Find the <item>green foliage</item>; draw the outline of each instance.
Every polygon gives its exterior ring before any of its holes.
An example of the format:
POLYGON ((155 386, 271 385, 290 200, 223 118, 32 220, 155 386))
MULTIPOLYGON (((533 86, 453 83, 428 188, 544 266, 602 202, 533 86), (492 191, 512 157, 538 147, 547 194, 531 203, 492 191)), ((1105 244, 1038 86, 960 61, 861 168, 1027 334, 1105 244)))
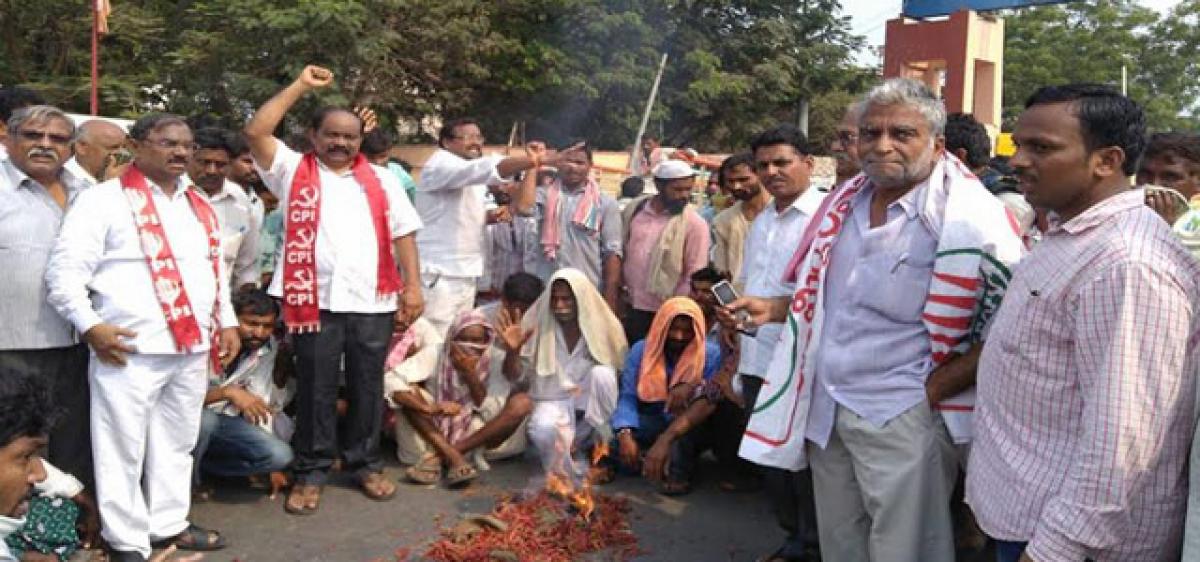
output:
MULTIPOLYGON (((666 132, 666 142, 711 150, 732 150, 743 146, 751 133, 780 120, 794 121, 800 99, 814 99, 827 92, 861 89, 863 73, 848 63, 861 38, 853 37, 837 0, 330 0, 122 0, 114 3, 109 34, 101 39, 101 107, 104 114, 131 117, 151 109, 168 110, 235 127, 307 63, 326 65, 336 73, 338 89, 305 99, 285 126, 296 130, 307 111, 326 103, 371 105, 387 124, 469 114, 480 118, 493 142, 505 140, 514 120, 525 122, 528 134, 560 142, 585 135, 598 147, 623 148, 633 140, 661 53, 669 53, 670 62, 652 118, 653 130, 666 132)), ((42 2, 0 0, 0 19, 10 31, 0 41, 0 83, 27 83, 67 109, 84 113, 88 108, 91 16, 84 1, 42 2)))
POLYGON ((1200 129, 1200 121, 1195 116, 1200 85, 1195 79, 1200 69, 1200 24, 1196 21, 1200 11, 1200 0, 1187 0, 1177 5, 1170 14, 1163 16, 1130 0, 1101 0, 1031 8, 1007 16, 1003 109, 1004 123, 1010 127, 1022 108, 1024 100, 1040 86, 1084 81, 1105 83, 1120 88, 1122 64, 1127 67, 1129 95, 1145 105, 1151 127, 1157 129, 1200 129))

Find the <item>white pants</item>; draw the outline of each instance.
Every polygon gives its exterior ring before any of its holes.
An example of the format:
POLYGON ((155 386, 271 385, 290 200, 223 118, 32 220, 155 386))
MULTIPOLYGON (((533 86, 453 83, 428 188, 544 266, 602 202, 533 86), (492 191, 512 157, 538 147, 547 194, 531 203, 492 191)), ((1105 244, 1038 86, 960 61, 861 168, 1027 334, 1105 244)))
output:
POLYGON ((430 322, 439 333, 444 336, 450 326, 458 315, 473 309, 477 290, 475 277, 457 277, 423 271, 421 275, 425 304, 423 317, 430 322))
POLYGON ((807 443, 814 488, 822 559, 843 562, 955 562, 955 552, 949 505, 959 460, 941 416, 932 412, 923 401, 879 428, 841 405, 837 406, 835 424, 826 448, 822 449, 811 442, 807 443))
POLYGON ((540 381, 534 381, 534 406, 528 422, 529 439, 538 449, 545 469, 549 471, 561 468, 560 464, 572 448, 577 449, 585 445, 590 438, 599 439, 607 442, 611 436, 609 423, 616 406, 618 395, 617 373, 614 369, 605 365, 594 365, 589 370, 585 379, 579 382, 579 395, 556 399, 547 399, 537 396, 540 381), (577 429, 575 419, 577 411, 582 411, 585 427, 577 429))
POLYGON ((190 505, 190 477, 193 460, 191 453, 198 437, 203 399, 207 389, 208 353, 190 354, 128 354, 126 366, 118 367, 100 362, 93 353, 89 366, 91 401, 92 442, 99 508, 103 523, 102 537, 117 551, 138 551, 147 558, 151 553, 151 542, 175 536, 187 528, 190 505))
MULTIPOLYGON (((394 424, 398 458, 401 463, 412 465, 416 464, 426 455, 435 451, 418 433, 412 426, 407 417, 397 410, 394 424)), ((525 431, 525 420, 510 437, 497 447, 482 452, 483 459, 476 458, 477 465, 479 460, 499 460, 509 458, 523 453, 527 446, 525 431)), ((499 415, 507 401, 508 395, 488 394, 480 407, 476 408, 469 427, 470 434, 481 430, 484 425, 499 415)), ((433 403, 433 396, 423 388, 415 387, 427 402, 433 403)), ((479 466, 481 470, 487 466, 479 466)))

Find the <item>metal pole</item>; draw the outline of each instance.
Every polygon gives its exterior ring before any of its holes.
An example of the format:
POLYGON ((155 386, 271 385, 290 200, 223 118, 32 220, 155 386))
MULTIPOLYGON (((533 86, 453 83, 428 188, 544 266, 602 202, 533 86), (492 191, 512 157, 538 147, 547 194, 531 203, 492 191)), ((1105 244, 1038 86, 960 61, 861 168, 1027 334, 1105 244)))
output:
POLYGON ((92 7, 93 15, 91 45, 91 82, 90 105, 90 113, 95 116, 99 114, 98 89, 98 81, 99 77, 98 64, 99 40, 99 11, 97 6, 95 0, 91 0, 90 3, 92 7))
POLYGON ((643 175, 647 170, 640 170, 641 154, 641 144, 643 136, 645 132, 658 91, 668 57, 667 53, 663 53, 660 63, 641 121, 633 146, 630 153, 629 162, 627 169, 634 175, 643 175))
POLYGON ((1122 64, 1121 71, 1121 87, 1122 95, 1127 96, 1127 66, 1122 64))

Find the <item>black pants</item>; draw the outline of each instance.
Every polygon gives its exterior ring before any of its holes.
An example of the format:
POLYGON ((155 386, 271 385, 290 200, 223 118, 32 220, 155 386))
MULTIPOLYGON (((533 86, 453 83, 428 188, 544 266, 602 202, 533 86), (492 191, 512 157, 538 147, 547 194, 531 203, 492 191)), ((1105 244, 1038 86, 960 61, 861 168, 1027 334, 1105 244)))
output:
MULTIPOLYGON (((819 541, 812 475, 808 469, 795 472, 778 468, 760 466, 765 489, 778 524, 789 534, 777 554, 785 558, 819 559, 819 541)), ((744 398, 747 405, 746 417, 753 411, 762 382, 760 377, 742 376, 744 398)))
POLYGON ((58 468, 77 477, 91 493, 95 493, 90 432, 90 399, 88 377, 88 349, 85 343, 69 347, 31 350, 0 350, 0 366, 30 375, 46 382, 49 386, 60 415, 55 426, 51 429, 47 450, 47 460, 58 468))
POLYGON ((635 309, 630 307, 624 321, 624 327, 628 342, 631 347, 635 343, 645 338, 648 333, 657 311, 646 311, 635 309))
POLYGON ((382 470, 379 443, 383 411, 383 393, 382 378, 387 349, 393 329, 393 314, 334 313, 320 310, 321 331, 314 333, 298 334, 293 338, 297 369, 296 430, 293 440, 295 459, 292 465, 300 484, 323 485, 339 451, 336 403, 338 395, 339 368, 345 356, 345 395, 349 408, 342 424, 343 438, 340 449, 345 468, 360 477, 382 470))

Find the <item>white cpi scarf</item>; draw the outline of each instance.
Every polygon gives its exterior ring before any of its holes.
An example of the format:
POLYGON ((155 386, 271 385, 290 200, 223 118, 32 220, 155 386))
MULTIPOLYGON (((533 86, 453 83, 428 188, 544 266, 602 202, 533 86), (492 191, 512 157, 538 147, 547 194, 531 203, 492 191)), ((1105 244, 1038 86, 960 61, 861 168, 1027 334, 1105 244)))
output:
MULTIPOLYGON (((944 153, 931 174, 925 200, 920 202, 920 218, 938 240, 932 278, 922 317, 929 334, 933 361, 938 367, 983 339, 1011 278, 1010 267, 1021 259, 1024 250, 1014 219, 956 157, 944 153)), ((816 351, 819 347, 823 324, 824 283, 832 247, 848 218, 852 198, 868 185, 869 181, 863 174, 843 184, 827 197, 806 230, 787 274, 797 282, 788 322, 766 374, 762 394, 752 414, 738 454, 758 464, 793 470, 806 467, 805 434, 811 400, 816 351)), ((956 444, 971 441, 974 388, 933 406, 940 411, 956 444)))

